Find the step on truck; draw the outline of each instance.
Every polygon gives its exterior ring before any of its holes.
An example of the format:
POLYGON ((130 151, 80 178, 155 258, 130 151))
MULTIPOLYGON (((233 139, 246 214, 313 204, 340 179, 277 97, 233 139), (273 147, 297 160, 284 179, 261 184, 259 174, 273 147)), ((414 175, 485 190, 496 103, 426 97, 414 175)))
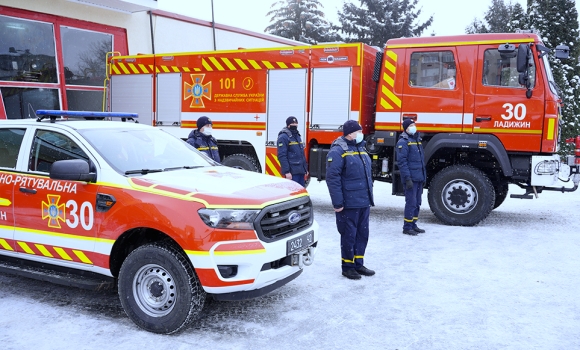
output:
MULTIPOLYGON (((281 177, 276 151, 276 138, 288 115, 296 116, 304 142, 311 177, 324 181, 327 155, 333 140, 342 135, 341 126, 347 120, 356 120, 362 125, 367 151, 373 161, 373 179, 392 183, 392 195, 403 195, 394 147, 402 131, 402 120, 412 117, 422 135, 427 167, 426 187, 430 209, 444 224, 470 226, 478 224, 507 199, 510 183, 519 186, 523 192, 511 194, 512 198, 530 198, 548 190, 567 192, 575 191, 580 181, 580 152, 562 158, 558 153, 561 122, 561 92, 555 83, 548 58, 550 54, 563 59, 568 56, 568 48, 563 45, 553 49, 546 48, 535 33, 514 33, 390 39, 383 51, 361 43, 333 44, 260 49, 125 56, 111 55, 108 59, 107 109, 113 111, 136 110, 144 117, 142 122, 162 128, 183 139, 196 127, 195 121, 202 115, 211 117, 223 164, 281 177)), ((577 137, 567 141, 578 144, 577 137)))

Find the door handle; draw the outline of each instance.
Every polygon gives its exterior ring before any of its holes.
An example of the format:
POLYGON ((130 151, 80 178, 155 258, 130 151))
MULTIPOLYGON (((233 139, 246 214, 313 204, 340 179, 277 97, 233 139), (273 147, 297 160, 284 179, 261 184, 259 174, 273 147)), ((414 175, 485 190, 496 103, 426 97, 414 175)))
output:
POLYGON ((414 114, 405 113, 401 116, 403 116, 403 119, 408 118, 409 118, 415 121, 416 121, 418 116, 415 112, 414 114))
POLYGON ((479 116, 475 118, 475 121, 478 122, 486 121, 490 121, 492 120, 491 116, 479 116))
POLYGON ((37 192, 37 190, 36 189, 32 189, 24 187, 20 187, 19 190, 24 193, 36 194, 37 192))

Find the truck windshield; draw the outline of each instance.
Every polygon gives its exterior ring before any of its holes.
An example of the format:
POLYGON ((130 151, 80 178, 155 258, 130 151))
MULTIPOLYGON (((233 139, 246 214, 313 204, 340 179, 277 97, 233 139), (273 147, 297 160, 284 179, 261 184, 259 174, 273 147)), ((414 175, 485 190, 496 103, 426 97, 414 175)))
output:
POLYGON ((544 67, 549 84, 551 92, 559 97, 560 93, 559 88, 555 82, 554 77, 552 73, 551 67, 547 55, 544 55, 542 58, 544 65, 544 67))
POLYGON ((79 131, 106 161, 119 172, 125 174, 135 174, 193 168, 215 165, 217 164, 185 142, 159 129, 88 129, 79 131))

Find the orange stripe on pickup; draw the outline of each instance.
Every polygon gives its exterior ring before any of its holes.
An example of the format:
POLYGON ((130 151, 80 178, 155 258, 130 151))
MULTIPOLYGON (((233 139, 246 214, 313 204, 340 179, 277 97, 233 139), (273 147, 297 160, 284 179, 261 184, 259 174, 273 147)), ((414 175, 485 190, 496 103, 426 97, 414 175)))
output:
POLYGON ((264 250, 264 246, 259 242, 255 241, 256 242, 231 243, 233 244, 222 244, 217 247, 214 251, 217 252, 228 252, 235 251, 258 250, 264 250))
POLYGON ((234 281, 225 281, 221 280, 217 274, 215 269, 208 269, 196 268, 195 270, 198 277, 201 283, 205 287, 224 287, 241 285, 250 284, 254 283, 254 279, 234 281))

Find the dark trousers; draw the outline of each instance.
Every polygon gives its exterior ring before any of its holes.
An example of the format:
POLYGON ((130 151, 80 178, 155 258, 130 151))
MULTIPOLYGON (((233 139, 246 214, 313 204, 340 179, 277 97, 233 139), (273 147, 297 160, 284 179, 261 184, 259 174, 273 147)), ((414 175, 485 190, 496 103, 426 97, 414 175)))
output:
POLYGON ((340 212, 335 213, 336 217, 337 228, 341 236, 341 246, 342 268, 343 272, 350 269, 358 269, 362 267, 364 262, 364 255, 368 241, 369 235, 369 221, 370 207, 364 208, 344 209, 340 212))
POLYGON ((305 174, 292 174, 292 180, 298 183, 304 187, 305 185, 305 178, 304 180, 305 174))
POLYGON ((410 190, 405 187, 405 200, 404 217, 404 221, 403 230, 411 230, 417 226, 416 221, 417 223, 420 207, 422 202, 423 184, 422 182, 413 182, 413 186, 410 190))

